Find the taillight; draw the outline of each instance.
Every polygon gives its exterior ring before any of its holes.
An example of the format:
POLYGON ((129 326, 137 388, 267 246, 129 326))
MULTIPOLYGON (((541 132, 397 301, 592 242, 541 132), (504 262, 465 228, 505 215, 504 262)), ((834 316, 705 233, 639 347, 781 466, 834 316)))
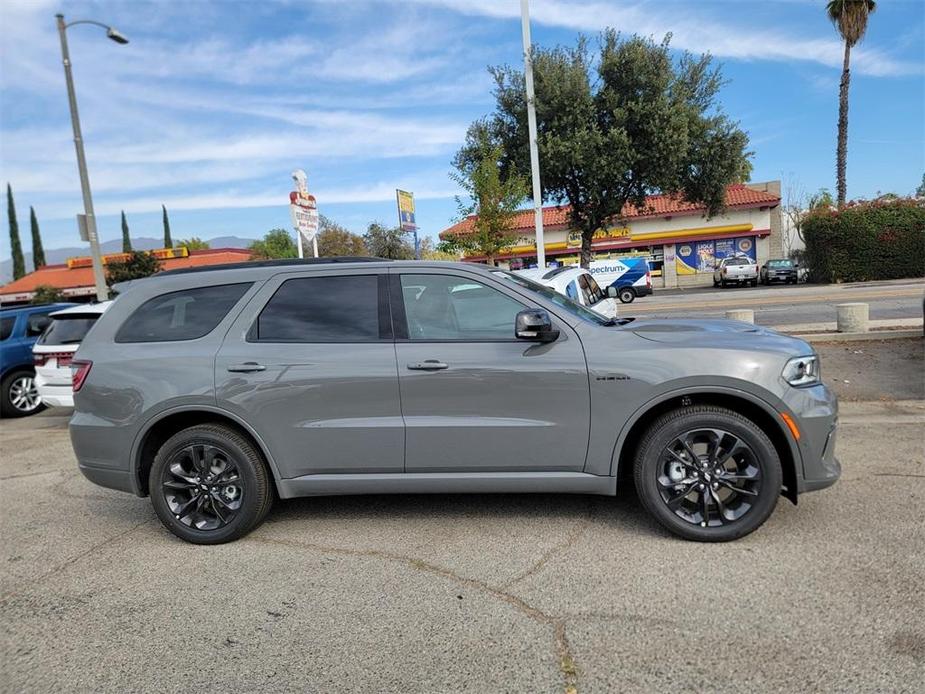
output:
POLYGON ((647 271, 646 276, 646 284, 647 288, 651 288, 651 277, 650 272, 647 271))
POLYGON ((727 268, 724 267, 721 272, 721 274, 726 275, 727 273, 727 268))
POLYGON ((34 353, 34 364, 37 366, 41 366, 47 364, 50 359, 57 359, 57 367, 66 367, 71 364, 74 352, 70 351, 65 352, 56 352, 34 353))
POLYGON ((72 376, 72 390, 76 393, 81 389, 92 367, 92 361, 87 361, 75 360, 71 362, 72 376))
POLYGON ((34 366, 41 366, 45 364, 47 360, 47 354, 33 353, 34 366))

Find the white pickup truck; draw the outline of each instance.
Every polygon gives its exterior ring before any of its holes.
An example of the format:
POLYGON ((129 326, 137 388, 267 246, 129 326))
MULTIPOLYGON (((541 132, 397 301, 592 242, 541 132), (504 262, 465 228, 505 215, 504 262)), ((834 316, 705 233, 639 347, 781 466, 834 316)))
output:
POLYGON ((713 278, 713 287, 725 287, 729 284, 750 284, 757 287, 759 269, 756 261, 746 256, 725 257, 715 266, 713 278))

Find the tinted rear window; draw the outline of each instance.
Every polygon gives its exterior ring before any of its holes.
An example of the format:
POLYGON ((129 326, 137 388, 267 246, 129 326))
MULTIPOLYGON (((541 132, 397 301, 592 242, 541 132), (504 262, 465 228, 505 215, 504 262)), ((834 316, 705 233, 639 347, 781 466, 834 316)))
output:
POLYGON ((258 317, 254 338, 260 341, 277 342, 369 342, 380 340, 379 301, 378 279, 376 275, 348 275, 289 279, 281 285, 258 317))
POLYGON ((734 258, 726 258, 726 266, 731 266, 748 265, 753 264, 751 260, 747 258, 736 257, 734 258))
POLYGON ((71 315, 53 318, 52 322, 39 339, 38 344, 56 345, 79 344, 98 319, 100 314, 71 315))
POLYGON ((117 333, 115 342, 150 342, 190 340, 205 336, 215 328, 250 287, 252 283, 237 283, 182 290, 161 295, 145 302, 126 320, 117 333))
POLYGON ((15 315, 11 317, 3 317, 0 321, 0 341, 8 339, 11 335, 16 321, 15 315))

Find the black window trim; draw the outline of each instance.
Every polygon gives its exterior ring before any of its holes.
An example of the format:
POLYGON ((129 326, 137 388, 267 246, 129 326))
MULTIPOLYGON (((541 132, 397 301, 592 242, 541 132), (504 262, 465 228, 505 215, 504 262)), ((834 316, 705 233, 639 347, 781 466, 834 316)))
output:
POLYGON ((254 288, 257 282, 249 281, 245 282, 227 282, 216 284, 199 285, 160 293, 150 297, 134 308, 118 327, 113 340, 115 344, 149 344, 188 343, 206 339, 226 321, 232 314, 235 318, 239 315, 235 310, 254 288), (144 306, 151 301, 172 294, 201 289, 207 289, 243 285, 245 289, 235 302, 213 327, 204 334, 197 337, 181 339, 120 340, 120 334, 127 323, 144 306))
MULTIPOLYGON (((513 297, 479 278, 445 271, 433 271, 423 272, 419 270, 408 269, 407 271, 394 272, 390 274, 390 290, 395 342, 410 344, 429 344, 452 343, 456 344, 507 343, 523 344, 525 342, 514 335, 514 325, 511 326, 511 338, 453 339, 449 338, 429 339, 410 338, 408 333, 407 320, 404 305, 404 297, 401 285, 401 275, 424 275, 449 276, 479 284, 499 292, 504 296, 510 298, 523 306, 523 310, 531 308, 519 297, 513 297)), ((429 270, 433 268, 421 268, 429 270)))
POLYGON ((261 344, 390 344, 394 342, 393 335, 393 323, 389 293, 389 276, 386 272, 376 271, 362 271, 347 273, 314 273, 302 275, 283 275, 281 280, 272 293, 262 304, 254 317, 245 337, 246 343, 261 344), (276 295, 288 281, 292 280, 337 277, 368 277, 374 275, 377 279, 377 295, 378 301, 377 310, 379 339, 351 340, 334 340, 270 339, 260 338, 258 334, 258 324, 260 316, 276 295))

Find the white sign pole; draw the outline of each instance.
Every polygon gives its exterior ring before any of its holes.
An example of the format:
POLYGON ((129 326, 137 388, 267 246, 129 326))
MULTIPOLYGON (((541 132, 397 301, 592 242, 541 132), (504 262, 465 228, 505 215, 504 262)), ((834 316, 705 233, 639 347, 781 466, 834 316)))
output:
POLYGON ((320 257, 319 256, 318 246, 317 235, 315 235, 312 240, 314 256, 316 258, 320 257))
POLYGON ((302 238, 301 232, 296 228, 297 247, 298 251, 298 256, 300 259, 305 257, 304 256, 302 238))
POLYGON ((528 0, 521 0, 522 32, 525 67, 525 75, 527 106, 529 146, 530 152, 535 221, 535 237, 537 252, 537 268, 546 268, 544 236, 542 212, 542 193, 540 183, 540 174, 537 141, 538 137, 535 110, 534 84, 532 66, 532 50, 530 32, 528 0))

